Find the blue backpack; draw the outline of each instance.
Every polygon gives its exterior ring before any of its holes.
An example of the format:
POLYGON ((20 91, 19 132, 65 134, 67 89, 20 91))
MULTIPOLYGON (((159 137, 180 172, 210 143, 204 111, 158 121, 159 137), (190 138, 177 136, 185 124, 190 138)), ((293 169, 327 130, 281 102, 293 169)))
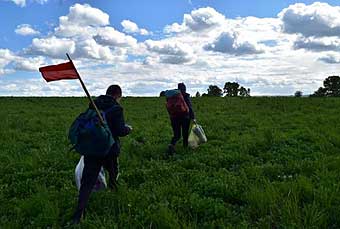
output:
POLYGON ((115 142, 106 121, 106 113, 114 108, 114 106, 106 110, 101 112, 102 116, 104 119, 104 124, 101 124, 98 116, 95 110, 91 109, 87 109, 85 112, 80 114, 75 120, 72 124, 70 128, 68 137, 70 141, 73 146, 72 148, 82 155, 87 156, 105 157, 108 153, 110 149, 115 142))

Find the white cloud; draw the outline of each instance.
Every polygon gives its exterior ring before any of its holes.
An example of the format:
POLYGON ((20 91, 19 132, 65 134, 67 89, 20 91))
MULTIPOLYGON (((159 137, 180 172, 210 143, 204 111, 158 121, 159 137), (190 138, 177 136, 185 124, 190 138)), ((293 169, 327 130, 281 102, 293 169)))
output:
POLYGON ((15 59, 15 56, 10 50, 6 49, 0 49, 0 75, 6 74, 8 71, 9 70, 5 67, 15 59))
POLYGON ((25 7, 26 5, 26 0, 11 0, 12 2, 21 7, 25 7))
POLYGON ((54 58, 63 58, 65 57, 65 53, 73 54, 75 51, 76 45, 74 41, 66 38, 58 38, 54 36, 51 37, 38 39, 40 38, 34 38, 32 41, 31 47, 29 47, 26 51, 27 54, 44 55, 54 58))
POLYGON ((336 38, 336 37, 316 38, 309 38, 299 37, 294 43, 294 48, 297 49, 303 49, 317 52, 328 51, 333 51, 340 50, 340 39, 336 38))
POLYGON ((164 29, 164 33, 179 33, 184 31, 185 30, 185 26, 183 25, 181 25, 176 22, 171 25, 167 25, 164 29))
POLYGON ((183 44, 175 42, 165 40, 163 41, 159 41, 147 40, 145 43, 147 50, 151 52, 156 53, 156 58, 158 58, 161 63, 178 64, 182 64, 190 62, 194 60, 194 56, 193 51, 189 45, 183 44))
POLYGON ((218 52, 228 54, 241 55, 252 54, 256 54, 263 53, 263 50, 260 49, 256 47, 256 44, 253 44, 248 41, 243 41, 239 39, 239 34, 235 32, 223 32, 211 43, 204 46, 204 49, 210 51, 218 52))
POLYGON ((32 26, 28 24, 20 24, 22 25, 18 25, 15 31, 15 33, 16 33, 20 35, 26 36, 31 35, 35 35, 39 34, 39 31, 36 30, 32 28, 32 26))
POLYGON ((76 4, 70 7, 68 15, 59 17, 59 25, 54 29, 54 33, 50 33, 49 37, 39 39, 37 38, 33 39, 31 47, 27 49, 25 53, 50 56, 52 58, 63 58, 67 52, 76 58, 91 59, 98 61, 97 63, 112 61, 122 61, 126 59, 126 50, 121 48, 126 48, 135 47, 138 41, 134 38, 116 30, 112 27, 108 26, 109 22, 109 15, 100 10, 87 5, 76 4))
POLYGON ((122 25, 125 31, 119 31, 110 25, 107 13, 87 5, 74 4, 67 15, 59 17, 59 24, 45 36, 34 38, 31 45, 22 52, 13 52, 7 49, 0 49, 0 95, 84 95, 78 82, 64 81, 47 84, 41 79, 29 79, 23 84, 10 79, 9 71, 33 71, 42 64, 55 64, 65 61, 65 52, 70 53, 80 73, 86 81, 91 94, 98 95, 105 92, 107 86, 113 83, 121 84, 124 95, 158 95, 159 91, 174 87, 180 82, 185 82, 190 93, 205 92, 210 83, 222 86, 228 81, 237 81, 245 87, 251 87, 253 95, 291 95, 297 90, 301 90, 306 94, 315 91, 321 84, 324 78, 337 73, 339 65, 339 40, 338 36, 322 36, 307 36, 305 31, 290 33, 282 32, 283 17, 267 18, 245 17, 230 19, 210 7, 197 9, 183 16, 183 21, 166 27, 163 33, 157 34, 158 40, 139 41, 127 32, 134 34, 146 33, 133 22, 122 25))
POLYGON ((123 20, 121 23, 121 24, 123 27, 123 31, 129 33, 135 33, 139 32, 139 28, 138 28, 137 24, 129 20, 123 20))
POLYGON ((93 39, 87 39, 89 40, 85 40, 78 43, 77 44, 76 52, 74 57, 79 57, 84 58, 104 60, 112 60, 114 57, 109 47, 100 45, 96 43, 97 42, 93 39))
POLYGON ((340 64, 340 55, 337 53, 330 53, 328 54, 327 54, 319 58, 318 59, 318 60, 328 64, 340 64))
POLYGON ((109 15, 100 10, 101 9, 94 8, 87 4, 80 4, 76 3, 75 5, 71 6, 69 10, 69 14, 60 18, 60 24, 75 24, 81 26, 104 26, 109 24, 109 15))
POLYGON ((302 3, 298 3, 290 6, 282 11, 279 15, 283 23, 283 31, 287 33, 294 33, 301 34, 305 36, 314 36, 318 37, 327 36, 340 36, 340 6, 331 6, 326 3, 316 2, 310 5, 306 5, 302 3))
POLYGON ((94 8, 87 4, 82 5, 78 3, 70 7, 68 15, 59 17, 59 27, 55 28, 55 32, 58 36, 67 37, 71 37, 75 36, 79 37, 88 36, 95 32, 95 28, 98 27, 109 25, 109 15, 98 9, 94 8))
MULTIPOLYGON (((11 1, 17 5, 21 7, 25 7, 27 2, 26 0, 9 0, 11 1)), ((32 0, 32 1, 40 4, 44 4, 48 2, 48 0, 32 0)))
POLYGON ((142 35, 146 36, 152 34, 150 32, 143 28, 139 30, 139 33, 142 35))
POLYGON ((53 30, 56 37, 75 42, 74 50, 72 49, 75 58, 92 59, 99 62, 103 61, 105 62, 112 61, 124 61, 127 56, 127 49, 133 50, 131 48, 137 46, 137 40, 131 36, 130 36, 118 31, 114 28, 109 26, 109 15, 98 9, 86 4, 82 5, 80 4, 71 5, 68 15, 59 17, 59 25, 53 30))
POLYGON ((17 57, 15 61, 13 62, 15 71, 16 70, 27 71, 38 71, 39 67, 43 66, 45 63, 45 58, 41 56, 37 56, 39 57, 31 57, 27 58, 21 57, 17 57))
POLYGON ((103 45, 113 46, 124 47, 130 46, 134 46, 137 44, 137 40, 134 38, 118 31, 116 30, 112 27, 106 27, 102 28, 99 28, 97 33, 94 37, 97 42, 103 45))
POLYGON ((40 4, 44 4, 48 2, 50 0, 36 0, 34 1, 40 4))
POLYGON ((123 20, 121 23, 121 24, 123 27, 123 31, 127 33, 135 33, 143 35, 148 35, 150 34, 147 30, 143 28, 139 28, 137 24, 129 20, 123 20))
POLYGON ((165 27, 164 32, 169 33, 175 32, 175 33, 187 31, 192 31, 197 32, 205 30, 211 29, 221 24, 225 19, 224 15, 223 15, 219 13, 214 9, 210 7, 205 7, 207 8, 200 8, 196 10, 194 10, 189 14, 184 14, 184 16, 182 24, 175 23, 171 25, 165 27))
POLYGON ((45 59, 44 57, 27 57, 29 58, 19 56, 7 49, 0 49, 0 75, 9 73, 13 73, 15 70, 30 71, 37 71, 39 67, 40 66, 44 63, 45 59), (9 65, 13 65, 10 68, 9 65))

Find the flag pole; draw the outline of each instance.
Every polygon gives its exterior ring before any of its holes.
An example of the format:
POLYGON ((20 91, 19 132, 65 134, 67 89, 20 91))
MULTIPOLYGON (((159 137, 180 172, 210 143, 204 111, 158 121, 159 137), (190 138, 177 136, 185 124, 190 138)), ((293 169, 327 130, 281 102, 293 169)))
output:
POLYGON ((74 68, 75 71, 82 86, 82 87, 91 103, 95 110, 99 118, 101 124, 104 124, 104 120, 99 110, 95 104, 88 91, 85 85, 80 76, 80 75, 74 65, 72 60, 68 54, 67 52, 66 55, 68 58, 70 62, 74 68))

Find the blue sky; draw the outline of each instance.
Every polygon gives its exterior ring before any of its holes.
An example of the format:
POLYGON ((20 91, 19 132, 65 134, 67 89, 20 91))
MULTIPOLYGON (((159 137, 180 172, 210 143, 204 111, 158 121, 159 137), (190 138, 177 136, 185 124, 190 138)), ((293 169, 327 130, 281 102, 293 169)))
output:
POLYGON ((327 74, 338 74, 340 42, 340 9, 338 1, 332 0, 315 3, 315 1, 303 1, 233 0, 229 1, 215 0, 177 0, 165 1, 147 0, 143 1, 133 0, 68 1, 64 0, 0 0, 1 17, 5 20, 0 20, 0 53, 3 57, 0 61, 0 95, 81 95, 82 91, 76 89, 76 82, 57 82, 46 85, 42 80, 37 70, 39 66, 63 61, 61 54, 65 50, 75 57, 80 68, 94 94, 100 94, 109 83, 120 83, 129 95, 155 95, 161 89, 175 86, 178 81, 187 82, 192 93, 196 91, 204 92, 209 84, 217 84, 222 88, 224 82, 238 80, 251 89, 254 95, 290 95, 296 90, 302 90, 309 94, 318 88, 327 74), (22 80, 27 80, 27 84, 19 85, 22 80), (66 21, 62 22, 60 17, 64 17, 66 21))

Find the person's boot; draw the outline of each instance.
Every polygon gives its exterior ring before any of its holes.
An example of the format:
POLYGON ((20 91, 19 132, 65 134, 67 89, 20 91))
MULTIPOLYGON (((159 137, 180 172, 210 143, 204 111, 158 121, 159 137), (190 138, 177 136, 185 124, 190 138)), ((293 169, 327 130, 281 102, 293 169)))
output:
POLYGON ((85 210, 81 211, 83 212, 78 211, 74 214, 72 218, 71 225, 75 225, 79 224, 82 218, 84 219, 85 217, 85 210))
POLYGON ((175 153, 175 146, 171 144, 168 145, 168 150, 166 151, 166 155, 165 155, 167 158, 174 155, 175 153))

